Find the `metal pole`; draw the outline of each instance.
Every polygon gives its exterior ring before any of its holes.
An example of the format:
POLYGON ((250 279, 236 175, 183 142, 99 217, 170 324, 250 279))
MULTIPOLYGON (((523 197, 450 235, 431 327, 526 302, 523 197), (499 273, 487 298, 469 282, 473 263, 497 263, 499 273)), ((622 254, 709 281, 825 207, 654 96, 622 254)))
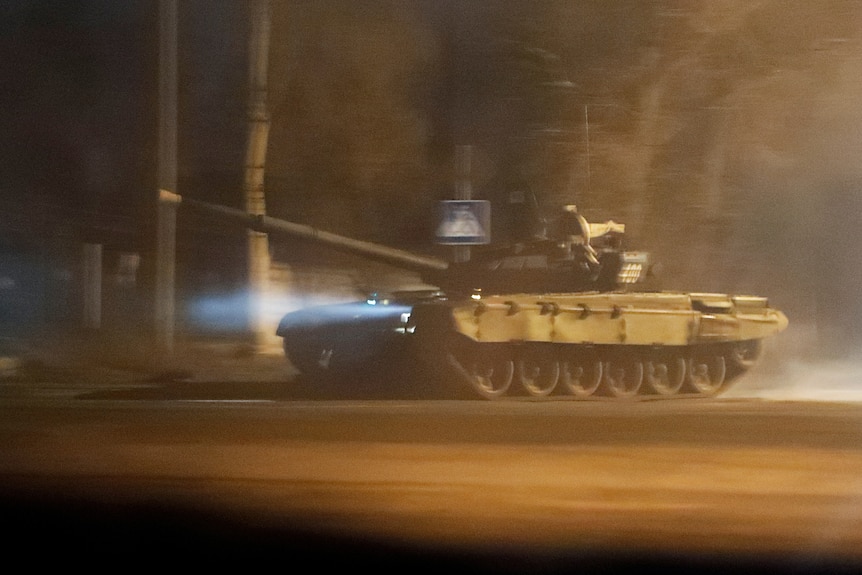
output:
MULTIPOLYGON (((471 167, 472 151, 472 146, 468 145, 459 145, 456 149, 456 180, 455 199, 460 200, 468 200, 472 199, 471 167)), ((456 263, 462 263, 471 260, 471 250, 469 246, 455 246, 453 258, 456 263)))
POLYGON ((586 155, 587 189, 588 193, 591 189, 591 161, 590 154, 591 156, 590 145, 589 126, 588 105, 584 105, 585 129, 586 155))
POLYGON ((175 309, 175 255, 176 203, 163 201, 164 191, 175 193, 177 189, 177 20, 178 0, 160 0, 159 9, 160 32, 159 55, 159 128, 157 177, 158 186, 155 307, 155 332, 157 349, 165 353, 172 353, 174 345, 175 309))
POLYGON ((101 325, 102 274, 102 244, 83 244, 83 283, 84 291, 83 314, 83 326, 88 329, 99 329, 101 325))

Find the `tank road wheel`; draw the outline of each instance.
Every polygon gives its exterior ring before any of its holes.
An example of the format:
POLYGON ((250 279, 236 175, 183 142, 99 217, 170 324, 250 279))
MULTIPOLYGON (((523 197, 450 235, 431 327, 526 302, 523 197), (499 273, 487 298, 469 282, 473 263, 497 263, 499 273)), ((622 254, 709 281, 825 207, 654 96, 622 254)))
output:
POLYGON ((756 340, 751 340, 741 341, 733 345, 730 354, 730 362, 736 367, 743 371, 750 369, 758 362, 762 354, 762 341, 756 340))
POLYGON ((285 355, 290 363, 304 376, 309 377, 322 377, 330 373, 331 363, 334 349, 314 342, 287 341, 286 338, 283 343, 283 347, 285 355))
POLYGON ((657 395, 668 396, 677 394, 681 388, 685 380, 686 372, 686 362, 684 358, 680 357, 664 357, 653 361, 646 362, 644 366, 644 375, 646 382, 649 386, 657 395))
POLYGON ((514 363, 504 349, 482 349, 483 346, 468 346, 456 355, 450 354, 450 362, 467 381, 471 388, 482 397, 486 399, 496 399, 505 395, 508 391, 512 383, 514 371, 514 363))
POLYGON ((474 390, 481 396, 488 399, 495 399, 504 395, 508 392, 512 382, 514 369, 513 363, 510 359, 501 357, 493 357, 497 354, 485 355, 481 354, 468 364, 474 390))
POLYGON ((528 394, 535 397, 542 397, 550 395, 556 387, 559 380, 560 370, 559 362, 549 354, 538 351, 527 351, 517 362, 517 374, 521 385, 528 394))
POLYGON ((614 361, 606 362, 603 367, 603 375, 602 380, 606 391, 612 396, 621 399, 633 397, 637 395, 641 387, 643 380, 644 368, 642 362, 638 360, 626 359, 621 359, 614 361))
POLYGON ((577 398, 583 399, 593 395, 601 384, 602 380, 602 362, 595 358, 581 357, 577 357, 564 360, 561 364, 561 379, 566 390, 577 398))
POLYGON ((704 353, 696 356, 689 360, 688 378, 688 383, 692 390, 702 395, 708 396, 718 393, 724 384, 726 372, 726 364, 724 356, 715 354, 704 353))
POLYGON ((762 354, 762 344, 761 340, 746 340, 736 342, 728 346, 725 351, 726 372, 723 384, 725 388, 731 383, 757 364, 762 354))

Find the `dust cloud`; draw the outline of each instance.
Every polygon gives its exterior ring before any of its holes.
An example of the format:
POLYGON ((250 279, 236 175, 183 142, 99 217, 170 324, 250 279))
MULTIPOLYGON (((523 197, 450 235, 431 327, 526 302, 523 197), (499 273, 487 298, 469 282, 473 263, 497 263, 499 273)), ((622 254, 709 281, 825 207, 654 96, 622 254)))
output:
POLYGON ((862 403, 862 350, 856 351, 840 348, 828 352, 823 350, 819 342, 833 338, 819 336, 813 326, 796 325, 795 329, 766 342, 760 362, 721 395, 726 398, 748 399, 753 398, 771 401, 805 401, 847 403, 862 403))
POLYGON ((727 398, 755 398, 778 401, 814 401, 818 402, 857 403, 862 402, 862 357, 846 358, 829 360, 812 360, 788 359, 779 373, 767 373, 757 370, 747 375, 745 379, 722 395, 727 398))

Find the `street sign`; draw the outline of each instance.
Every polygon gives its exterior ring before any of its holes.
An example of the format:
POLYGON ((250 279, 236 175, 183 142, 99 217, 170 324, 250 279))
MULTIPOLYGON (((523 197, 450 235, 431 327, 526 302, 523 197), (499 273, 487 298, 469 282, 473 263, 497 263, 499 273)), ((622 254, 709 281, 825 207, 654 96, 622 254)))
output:
POLYGON ((485 200, 447 200, 440 202, 440 218, 436 233, 438 243, 446 245, 478 245, 490 243, 490 202, 485 200))

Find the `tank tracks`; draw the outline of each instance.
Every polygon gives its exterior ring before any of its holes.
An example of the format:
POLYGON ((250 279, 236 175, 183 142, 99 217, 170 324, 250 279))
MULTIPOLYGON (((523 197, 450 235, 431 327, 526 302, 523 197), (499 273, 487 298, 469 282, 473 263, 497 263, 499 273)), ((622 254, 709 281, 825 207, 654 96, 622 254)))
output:
POLYGON ((598 398, 626 400, 642 397, 668 399, 686 397, 710 397, 725 391, 733 382, 755 365, 761 354, 761 340, 740 341, 686 346, 580 346, 575 350, 564 344, 465 344, 446 354, 449 364, 475 394, 482 398, 491 400, 520 395, 534 398, 563 397, 584 400, 598 398))

